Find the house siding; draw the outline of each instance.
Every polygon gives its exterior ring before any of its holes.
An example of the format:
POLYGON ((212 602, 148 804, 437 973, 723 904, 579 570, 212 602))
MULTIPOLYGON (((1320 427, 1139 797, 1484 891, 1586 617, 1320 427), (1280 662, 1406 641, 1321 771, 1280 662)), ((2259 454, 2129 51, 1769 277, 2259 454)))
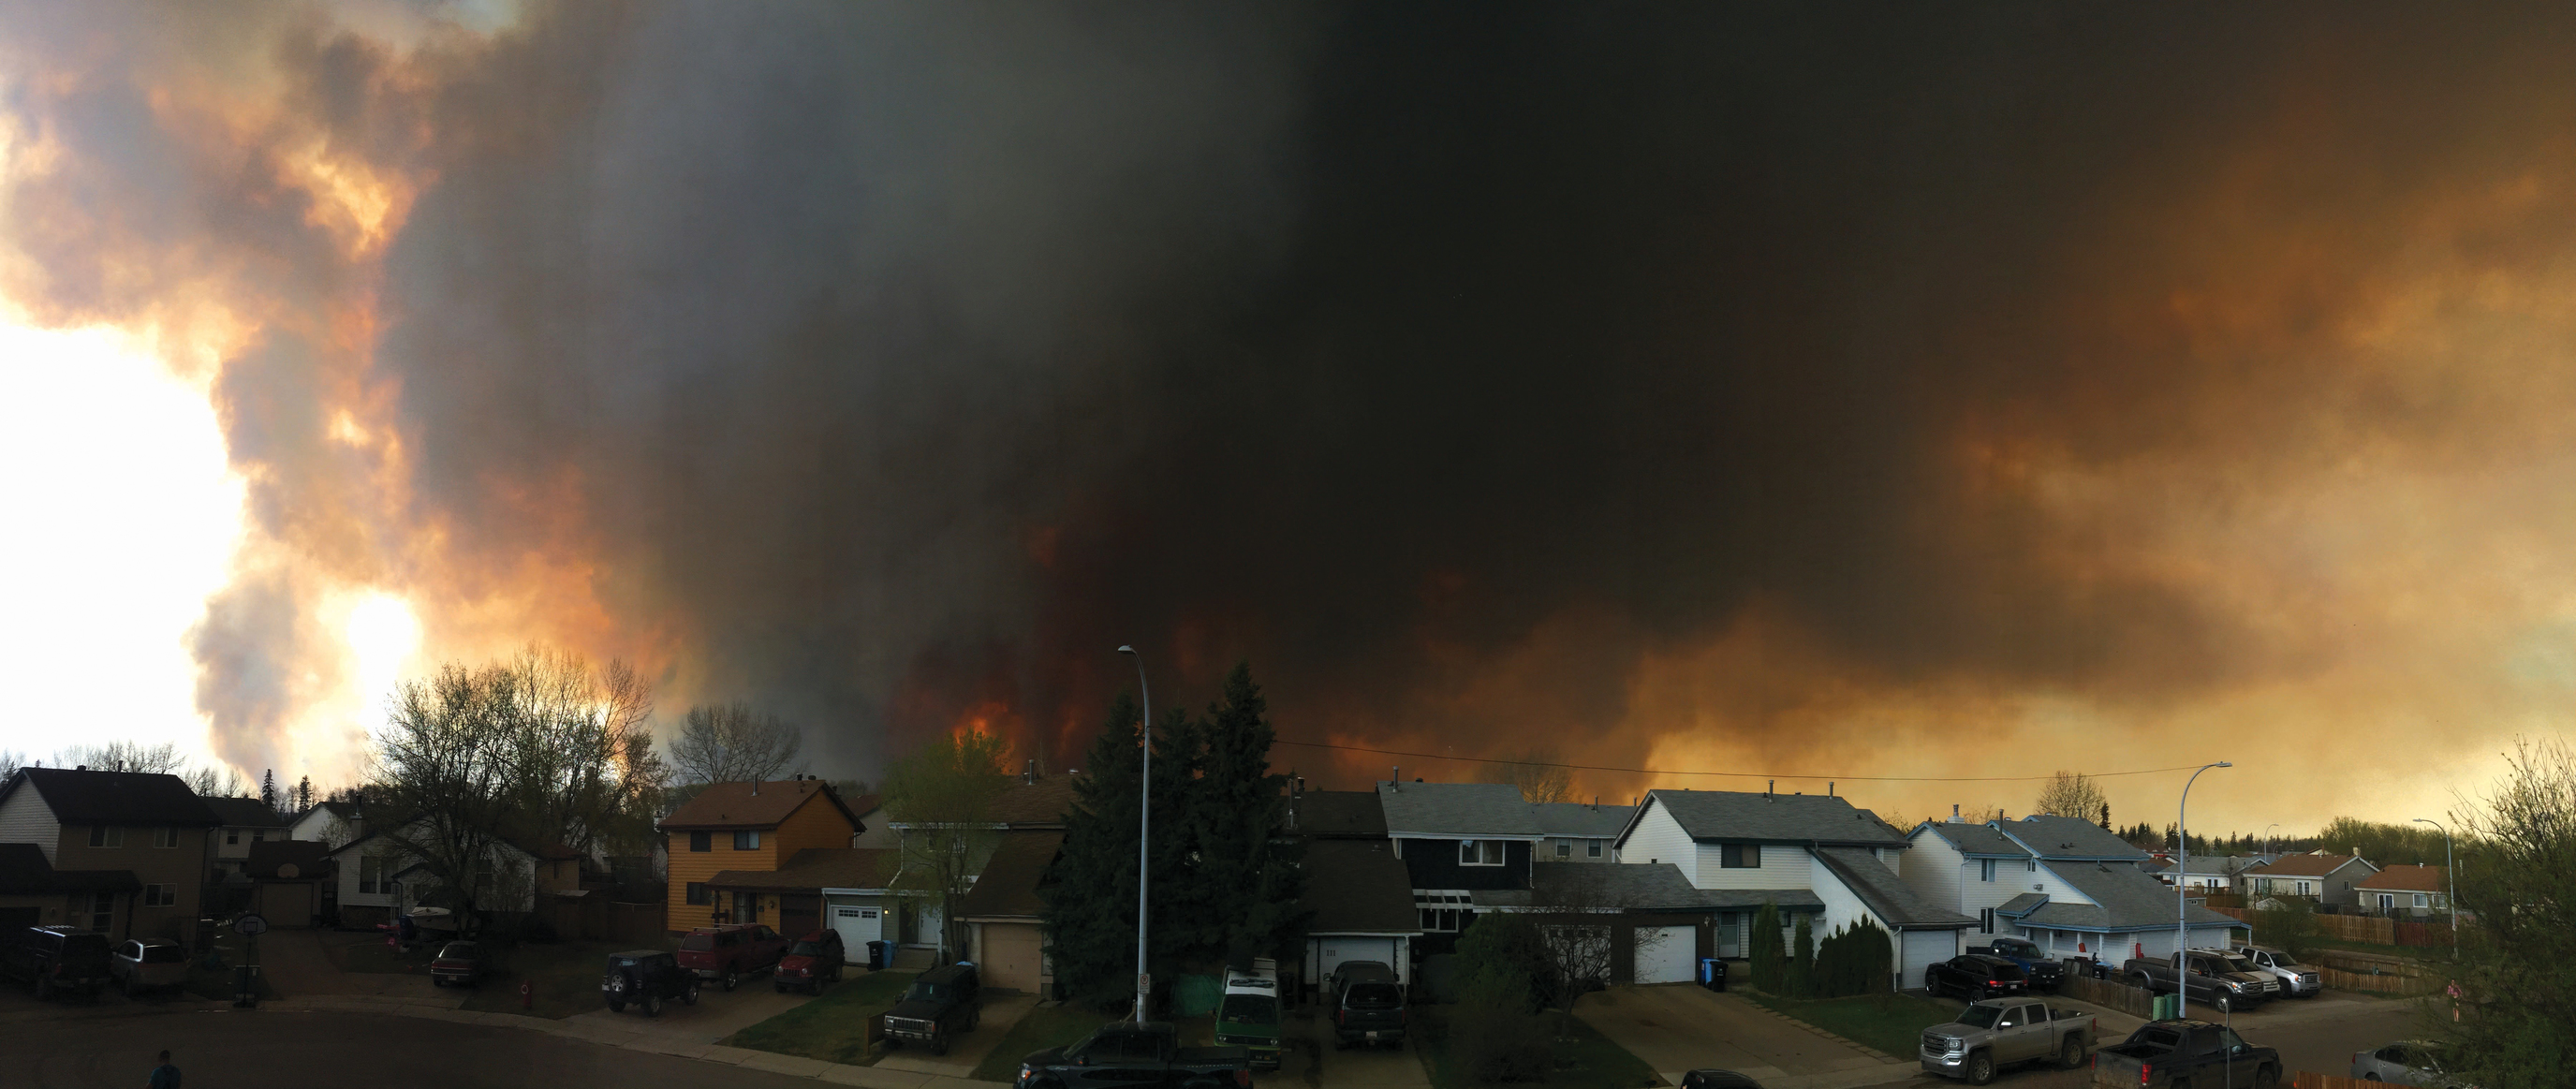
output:
POLYGON ((21 784, 10 796, 4 804, 0 804, 0 842, 20 842, 37 844, 50 863, 54 859, 61 836, 61 825, 33 786, 21 784))
POLYGON ((1459 839, 1402 838, 1402 856, 1414 889, 1489 890, 1524 889, 1529 887, 1532 842, 1504 840, 1504 860, 1501 866, 1461 865, 1459 839))
MULTIPOLYGON (((1814 861, 1804 847, 1791 844, 1761 844, 1761 865, 1757 867, 1728 868, 1723 866, 1722 845, 1711 843, 1694 844, 1696 860, 1693 868, 1697 869, 1694 886, 1704 889, 1763 889, 1814 888, 1814 861)), ((1748 850, 1756 845, 1746 844, 1748 850)))
MULTIPOLYGON (((666 926, 675 933, 712 924, 720 903, 693 905, 687 902, 688 884, 709 882, 716 873, 726 870, 772 871, 797 851, 811 847, 849 847, 855 830, 846 817, 817 790, 775 827, 760 829, 760 846, 743 851, 733 850, 733 830, 710 830, 710 851, 690 852, 688 831, 666 833, 667 873, 666 926)), ((775 925, 777 908, 775 895, 760 896, 760 920, 775 925)))
POLYGON ((89 847, 90 825, 60 825, 52 865, 61 870, 127 870, 142 884, 171 886, 173 904, 156 907, 143 906, 141 896, 119 898, 131 901, 130 909, 121 905, 116 937, 180 939, 197 917, 201 894, 210 862, 207 856, 209 841, 202 826, 180 826, 174 847, 154 847, 155 834, 161 826, 123 825, 123 847, 89 847))
MULTIPOLYGON (((1963 856, 1955 870, 1960 894, 1956 902, 1961 913, 1982 920, 1987 909, 1995 908, 2026 892, 2042 891, 2054 896, 2066 890, 2063 881, 2048 881, 2043 873, 2033 872, 2029 859, 1983 859, 1963 856), (1983 864, 1986 860, 1994 862, 1995 880, 1983 880, 1983 864), (2033 885, 2047 885, 2047 889, 2034 889, 2033 885)), ((2009 919, 1995 918, 1993 930, 1971 929, 1971 945, 1989 941, 1996 935, 2018 935, 2019 929, 2009 919)))
POLYGON ((1933 904, 1954 908, 1961 903, 1962 855, 1955 847, 1926 827, 1911 837, 1912 848, 1901 853, 1899 876, 1906 884, 1933 904))
POLYGON ((1696 847, 1663 805, 1650 795, 1645 810, 1619 850, 1620 862, 1670 863, 1678 866, 1687 880, 1700 888, 1697 855, 1696 847))

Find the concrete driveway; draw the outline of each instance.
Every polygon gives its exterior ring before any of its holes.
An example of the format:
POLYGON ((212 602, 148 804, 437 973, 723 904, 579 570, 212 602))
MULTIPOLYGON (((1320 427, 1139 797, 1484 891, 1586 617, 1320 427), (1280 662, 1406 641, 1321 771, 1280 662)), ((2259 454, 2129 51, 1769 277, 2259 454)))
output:
POLYGON ((793 1008, 809 1000, 807 995, 777 992, 762 979, 757 987, 748 983, 729 993, 716 986, 702 986, 698 1003, 694 1007, 675 1000, 666 1000, 658 1017, 646 1016, 635 1005, 620 1013, 601 1008, 570 1016, 566 1023, 600 1028, 617 1032, 648 1032, 675 1043, 712 1044, 735 1032, 793 1008))
POLYGON ((947 1056, 933 1056, 926 1047, 908 1044, 899 1050, 890 1050, 875 1064, 876 1068, 961 1078, 967 1077, 1013 1027, 1035 1007, 1038 1000, 1034 994, 995 997, 983 1006, 976 1031, 952 1039, 947 1056))
POLYGON ((1767 1012, 1742 998, 1686 984, 1615 987, 1581 998, 1575 1006, 1576 1015, 1674 1083, 1689 1069, 1714 1067, 1738 1071, 1770 1085, 1865 1084, 1867 1076, 1891 1066, 1888 1062, 1767 1012))
POLYGON ((1282 1069, 1255 1074, 1255 1084, 1329 1086, 1335 1089, 1429 1089, 1429 1077, 1410 1039, 1401 1046, 1354 1046, 1346 1050, 1336 1048, 1330 1027, 1311 1004, 1289 1013, 1282 1024, 1282 1069))

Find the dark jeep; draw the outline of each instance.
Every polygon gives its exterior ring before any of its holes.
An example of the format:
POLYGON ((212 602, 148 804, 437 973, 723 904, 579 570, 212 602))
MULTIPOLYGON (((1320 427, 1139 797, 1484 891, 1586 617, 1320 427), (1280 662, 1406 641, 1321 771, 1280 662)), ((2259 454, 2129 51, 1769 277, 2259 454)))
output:
POLYGON ((110 951, 106 935, 61 925, 21 927, 0 938, 0 973, 32 983, 35 996, 41 1000, 57 994, 77 991, 95 1000, 107 984, 110 973, 110 951))
POLYGON ((658 1016, 665 998, 677 998, 685 1004, 695 1005, 699 992, 697 975, 680 967, 674 953, 645 949, 609 954, 601 985, 607 1008, 613 1012, 621 1012, 629 1003, 640 1004, 647 1015, 658 1016))
POLYGON ((927 1043, 934 1055, 945 1055, 952 1035, 974 1031, 981 1017, 978 973, 974 964, 962 962, 934 967, 918 975, 898 1004, 885 1015, 884 1026, 890 1048, 907 1040, 927 1043))

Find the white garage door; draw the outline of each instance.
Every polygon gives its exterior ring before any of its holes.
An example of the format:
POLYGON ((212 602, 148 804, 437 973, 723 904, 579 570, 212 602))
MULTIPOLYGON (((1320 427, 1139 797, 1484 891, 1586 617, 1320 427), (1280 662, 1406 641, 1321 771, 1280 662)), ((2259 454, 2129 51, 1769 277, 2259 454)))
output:
POLYGON ((865 942, 880 940, 883 935, 880 908, 860 906, 836 906, 831 909, 831 926, 841 934, 848 955, 863 962, 865 958, 865 942))
POLYGON ((1900 986, 1920 986, 1928 966, 1956 956, 1961 944, 1957 932, 1946 930, 1911 930, 1902 932, 1902 962, 1899 967, 1900 986))
POLYGON ((1696 974, 1696 952, 1693 926, 1641 927, 1635 928, 1635 982, 1639 984, 1695 982, 1696 974))
POLYGON ((1396 953, 1397 938, 1343 936, 1309 938, 1311 979, 1319 984, 1334 974, 1340 964, 1350 961, 1375 961, 1388 964, 1397 974, 1400 980, 1409 980, 1409 968, 1396 953))

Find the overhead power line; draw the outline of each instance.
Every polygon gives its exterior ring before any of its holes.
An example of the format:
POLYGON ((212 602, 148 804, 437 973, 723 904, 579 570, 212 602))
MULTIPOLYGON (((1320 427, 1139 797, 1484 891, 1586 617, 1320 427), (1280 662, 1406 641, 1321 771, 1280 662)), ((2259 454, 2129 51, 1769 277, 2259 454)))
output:
MULTIPOLYGON (((1282 740, 1274 740, 1274 744, 1366 753, 1399 757, 1481 763, 1564 768, 1571 770, 1657 775, 1824 780, 1863 782, 2010 782, 2050 780, 2056 775, 1961 777, 1887 776, 1681 770, 1587 765, 1547 761, 1473 757, 1380 749, 1361 746, 1282 740)), ((2195 770, 2200 764, 2111 772, 2083 772, 2087 778, 2103 778, 2195 770)))

